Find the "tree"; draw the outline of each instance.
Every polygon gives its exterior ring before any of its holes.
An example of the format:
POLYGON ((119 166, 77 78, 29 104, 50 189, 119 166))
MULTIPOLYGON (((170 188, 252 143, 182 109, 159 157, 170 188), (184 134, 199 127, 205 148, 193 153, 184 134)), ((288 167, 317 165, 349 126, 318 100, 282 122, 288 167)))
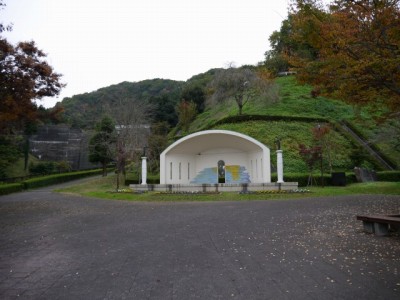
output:
POLYGON ((117 128, 117 143, 116 147, 117 155, 117 174, 118 184, 121 173, 125 180, 126 170, 126 166, 130 161, 134 161, 138 156, 135 154, 147 146, 147 140, 150 133, 150 126, 151 120, 150 113, 152 109, 152 105, 143 101, 138 101, 135 99, 126 99, 126 101, 122 101, 113 109, 120 112, 116 116, 117 128))
POLYGON ((204 89, 199 85, 187 85, 182 92, 181 97, 184 101, 187 101, 192 102, 196 104, 196 108, 198 113, 202 113, 203 112, 205 108, 205 104, 206 96, 204 89))
POLYGON ((11 166, 17 161, 19 156, 21 155, 20 147, 19 143, 21 142, 12 136, 4 136, 0 135, 0 179, 5 179, 8 175, 6 169, 11 166))
POLYGON ((169 123, 165 122, 160 122, 152 124, 151 129, 151 134, 148 140, 149 151, 148 155, 149 159, 149 167, 150 171, 155 172, 159 172, 160 168, 159 161, 160 163, 160 157, 161 153, 165 150, 168 144, 168 133, 170 129, 169 123))
MULTIPOLYGON (((24 148, 25 160, 25 170, 27 169, 28 163, 29 137, 35 127, 37 122, 51 119, 60 113, 60 109, 49 111, 44 110, 42 107, 38 107, 35 101, 47 96, 54 96, 59 94, 61 90, 65 85, 59 81, 62 75, 54 72, 52 67, 45 61, 46 55, 43 51, 38 49, 34 41, 28 42, 20 42, 15 46, 9 43, 1 34, 5 31, 12 31, 12 26, 0 23, 0 128, 0 134, 7 134, 24 133, 25 137, 25 144, 24 148)), ((0 0, 0 10, 6 5, 0 0)), ((10 153, 15 151, 10 148, 10 153)))
POLYGON ((324 155, 324 158, 326 158, 329 168, 329 170, 332 174, 333 170, 335 152, 337 148, 337 144, 335 142, 334 137, 332 134, 332 130, 331 125, 327 124, 322 124, 324 125, 319 125, 316 127, 312 128, 312 132, 314 141, 321 147, 321 156, 323 151, 324 155))
MULTIPOLYGON (((302 158, 307 166, 309 171, 309 176, 307 185, 312 185, 312 181, 313 177, 312 174, 314 169, 316 165, 321 159, 321 146, 313 146, 309 148, 307 148, 304 144, 300 144, 299 147, 299 153, 302 158)), ((322 181, 322 176, 321 179, 322 181)))
POLYGON ((243 108, 250 100, 254 100, 257 95, 266 101, 276 101, 278 98, 274 84, 265 77, 265 73, 251 69, 247 67, 238 68, 230 67, 230 68, 221 70, 215 74, 214 78, 211 82, 209 87, 212 93, 211 98, 210 97, 212 103, 217 103, 229 100, 233 98, 238 107, 238 114, 242 116, 243 108))
POLYGON ((89 142, 89 161, 93 163, 101 163, 103 170, 103 176, 107 176, 107 172, 106 168, 109 163, 113 161, 115 153, 115 144, 116 140, 115 131, 115 127, 114 123, 112 119, 108 117, 104 117, 100 123, 96 124, 95 133, 91 138, 89 142))
POLYGON ((296 0, 291 12, 292 22, 292 31, 289 37, 298 43, 305 43, 315 50, 315 57, 309 57, 300 51, 287 53, 288 61, 298 68, 298 77, 301 82, 309 83, 320 88, 323 94, 333 96, 358 105, 370 104, 387 107, 391 113, 400 111, 400 50, 400 0, 359 0, 355 1, 341 0, 332 1, 328 7, 324 7, 322 1, 296 0))
POLYGON ((269 38, 270 46, 271 50, 265 52, 265 60, 264 64, 267 69, 276 76, 280 72, 288 71, 291 66, 288 61, 284 54, 291 49, 295 47, 294 43, 292 39, 290 39, 291 25, 290 15, 287 19, 282 22, 281 27, 279 31, 275 31, 271 34, 269 38))
POLYGON ((164 122, 164 121, 168 122, 171 126, 175 126, 177 123, 177 116, 175 108, 178 101, 174 101, 176 100, 171 96, 166 94, 161 96, 152 97, 149 99, 149 103, 154 107, 153 118, 155 122, 164 122))
POLYGON ((183 100, 177 105, 176 109, 178 116, 178 126, 180 126, 185 132, 188 131, 190 125, 196 116, 197 112, 195 103, 191 101, 187 101, 183 100))
POLYGON ((0 37, 0 85, 2 88, 0 91, 0 131, 4 132, 13 129, 19 129, 23 128, 27 122, 33 122, 39 119, 38 108, 34 101, 47 96, 53 96, 58 95, 64 85, 60 81, 61 75, 54 72, 52 67, 44 60, 46 56, 43 51, 39 50, 36 46, 35 42, 21 42, 16 46, 11 45, 6 39, 0 37))

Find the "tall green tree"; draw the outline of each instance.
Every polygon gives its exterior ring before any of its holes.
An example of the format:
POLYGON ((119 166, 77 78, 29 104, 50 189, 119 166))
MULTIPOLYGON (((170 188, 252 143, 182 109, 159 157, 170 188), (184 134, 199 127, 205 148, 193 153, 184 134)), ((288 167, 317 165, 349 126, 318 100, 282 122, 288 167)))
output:
POLYGON ((206 94, 204 88, 199 85, 187 85, 182 92, 181 97, 184 101, 187 101, 192 102, 196 104, 196 108, 198 113, 202 113, 204 111, 205 107, 206 94))
POLYGON ((109 117, 104 117, 100 123, 96 124, 95 133, 91 138, 89 142, 89 161, 93 163, 100 163, 102 167, 103 171, 103 176, 107 176, 107 172, 106 168, 109 163, 113 161, 116 153, 116 142, 115 125, 113 120, 109 117))
POLYGON ((271 49, 265 52, 265 65, 269 71, 275 75, 281 72, 289 71, 290 65, 287 59, 284 54, 295 46, 290 38, 291 26, 290 15, 287 19, 282 22, 281 27, 279 31, 275 31, 270 35, 269 40, 271 49))
POLYGON ((151 97, 149 101, 153 108, 153 119, 155 123, 167 121, 170 125, 170 126, 174 126, 178 123, 178 119, 177 114, 175 108, 178 102, 175 98, 170 95, 166 95, 151 97))

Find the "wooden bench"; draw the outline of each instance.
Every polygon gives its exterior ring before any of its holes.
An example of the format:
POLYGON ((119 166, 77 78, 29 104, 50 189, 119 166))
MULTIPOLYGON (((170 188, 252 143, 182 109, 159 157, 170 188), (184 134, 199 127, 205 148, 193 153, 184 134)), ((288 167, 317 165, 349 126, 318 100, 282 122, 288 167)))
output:
POLYGON ((396 231, 400 229, 400 215, 358 215, 357 220, 363 221, 363 227, 365 232, 369 233, 373 233, 378 236, 385 236, 389 234, 389 230, 393 230, 396 231))

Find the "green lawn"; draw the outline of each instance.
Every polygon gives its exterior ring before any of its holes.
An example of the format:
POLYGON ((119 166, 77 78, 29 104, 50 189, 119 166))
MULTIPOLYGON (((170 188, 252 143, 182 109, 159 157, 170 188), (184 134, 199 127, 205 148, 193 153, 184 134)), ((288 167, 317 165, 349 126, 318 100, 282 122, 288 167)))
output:
POLYGON ((153 192, 148 192, 141 194, 136 194, 129 192, 122 192, 116 193, 115 176, 109 176, 104 178, 96 179, 77 185, 62 189, 57 190, 57 192, 65 193, 98 198, 114 200, 145 201, 237 201, 260 200, 280 200, 301 198, 310 197, 335 196, 363 194, 377 194, 400 195, 400 182, 384 182, 362 183, 352 184, 345 187, 312 187, 308 189, 311 192, 301 193, 292 193, 288 194, 270 193, 250 194, 228 193, 228 192, 216 194, 195 194, 191 195, 185 194, 168 194, 153 192))

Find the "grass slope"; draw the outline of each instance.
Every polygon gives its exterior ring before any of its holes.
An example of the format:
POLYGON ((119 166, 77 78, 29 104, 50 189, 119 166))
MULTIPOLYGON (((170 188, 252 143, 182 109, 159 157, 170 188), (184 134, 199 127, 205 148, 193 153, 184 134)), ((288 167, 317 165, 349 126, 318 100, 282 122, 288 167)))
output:
MULTIPOLYGON (((299 153, 299 144, 304 144, 310 147, 313 142, 311 132, 312 127, 316 124, 301 122, 294 122, 276 121, 270 122, 253 121, 233 124, 223 124, 216 127, 215 129, 231 130, 242 133, 257 139, 271 149, 271 163, 274 167, 275 159, 273 149, 275 149, 274 141, 279 137, 281 140, 281 145, 284 152, 284 166, 285 172, 307 172, 307 168, 299 153)), ((334 170, 346 170, 352 167, 351 162, 349 158, 349 154, 352 150, 352 144, 342 136, 333 130, 331 139, 335 141, 332 146, 331 156, 334 170)), ((325 170, 330 169, 326 164, 325 170)), ((327 158, 324 163, 327 164, 327 158)))
MULTIPOLYGON (((217 121, 227 117, 237 115, 238 111, 236 104, 232 101, 209 107, 206 111, 198 116, 192 124, 188 133, 195 132, 207 128, 233 130, 250 136, 262 142, 272 150, 271 154, 275 148, 274 142, 279 136, 284 152, 284 158, 285 172, 307 172, 306 166, 299 154, 299 145, 304 144, 310 147, 313 143, 312 134, 312 128, 316 126, 317 122, 283 121, 253 121, 216 125, 212 125, 217 121)), ((250 115, 283 116, 289 117, 293 116, 326 119, 333 123, 344 119, 350 121, 356 119, 359 112, 353 110, 353 107, 342 102, 322 97, 312 98, 310 86, 297 84, 293 76, 276 78, 276 82, 279 87, 280 100, 275 103, 266 104, 258 99, 248 103, 244 108, 244 114, 250 115)), ((355 150, 352 141, 336 131, 332 130, 330 138, 330 153, 324 153, 324 169, 329 172, 332 166, 332 171, 348 171, 354 169, 354 164, 350 158, 355 150)), ((372 160, 366 160, 362 166, 374 168, 372 160)), ((271 155, 271 161, 274 166, 275 158, 271 155)))
MULTIPOLYGON (((297 116, 318 118, 322 118, 334 121, 345 119, 352 119, 356 116, 352 107, 342 102, 323 97, 311 98, 311 87, 306 85, 298 85, 294 76, 276 78, 276 82, 279 88, 279 93, 280 99, 275 103, 266 103, 257 98, 247 104, 243 110, 243 114, 251 114, 277 116, 297 116)), ((203 113, 198 116, 191 126, 189 131, 194 132, 198 131, 225 117, 237 115, 239 110, 233 100, 227 102, 211 106, 203 113)))
MULTIPOLYGON (((17 162, 8 168, 7 168, 6 172, 8 176, 7 177, 9 178, 24 177, 29 175, 29 170, 25 170, 24 167, 24 158, 22 157, 20 157, 17 162)), ((28 164, 28 169, 30 163, 37 163, 39 160, 35 157, 31 155, 29 155, 28 164)))

